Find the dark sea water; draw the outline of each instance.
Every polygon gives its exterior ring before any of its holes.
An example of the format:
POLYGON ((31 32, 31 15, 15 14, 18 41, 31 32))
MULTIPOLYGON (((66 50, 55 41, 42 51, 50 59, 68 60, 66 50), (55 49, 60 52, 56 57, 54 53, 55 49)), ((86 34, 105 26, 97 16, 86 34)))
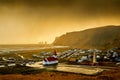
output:
POLYGON ((17 51, 30 50, 36 50, 43 49, 56 48, 64 48, 68 46, 50 46, 52 45, 48 46, 42 46, 38 44, 17 44, 15 45, 0 45, 0 53, 5 52, 13 51, 17 51))

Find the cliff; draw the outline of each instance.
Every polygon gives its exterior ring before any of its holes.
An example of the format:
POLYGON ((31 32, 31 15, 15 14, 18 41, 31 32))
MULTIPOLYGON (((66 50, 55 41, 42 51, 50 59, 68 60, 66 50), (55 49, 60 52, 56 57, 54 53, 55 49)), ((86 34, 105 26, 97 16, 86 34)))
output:
POLYGON ((71 32, 64 34, 59 37, 57 37, 53 43, 55 45, 69 46, 73 47, 86 48, 108 48, 113 47, 120 46, 120 26, 116 26, 110 25, 111 26, 106 26, 102 27, 94 28, 81 31, 71 32))

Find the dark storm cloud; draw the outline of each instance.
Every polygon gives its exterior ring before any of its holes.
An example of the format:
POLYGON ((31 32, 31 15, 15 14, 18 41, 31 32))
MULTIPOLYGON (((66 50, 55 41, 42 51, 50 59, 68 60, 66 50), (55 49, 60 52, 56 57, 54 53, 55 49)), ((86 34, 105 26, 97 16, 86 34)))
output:
POLYGON ((119 17, 120 11, 120 0, 0 0, 1 5, 2 4, 6 4, 9 5, 9 4, 14 6, 14 4, 22 4, 33 8, 40 7, 55 7, 59 9, 60 8, 66 8, 66 11, 71 11, 69 12, 74 13, 78 15, 79 15, 83 14, 82 15, 94 16, 98 16, 103 15, 101 16, 108 15, 118 15, 119 17))
POLYGON ((77 30, 81 30, 98 26, 109 25, 119 25, 120 23, 120 19, 119 21, 120 15, 120 0, 0 0, 0 42, 5 43, 33 43, 39 41, 49 41, 47 42, 53 41, 53 39, 57 36, 61 35, 64 33, 73 31, 77 30), (12 41, 16 41, 17 42, 12 42, 12 41))
POLYGON ((87 12, 92 15, 92 14, 95 15, 103 15, 106 14, 104 15, 108 14, 112 15, 119 14, 120 12, 119 8, 120 10, 120 0, 90 0, 84 3, 86 4, 82 5, 84 6, 83 11, 87 12))
POLYGON ((42 6, 50 6, 61 5, 65 5, 70 4, 74 2, 74 0, 0 0, 0 3, 4 4, 8 3, 7 4, 22 3, 25 3, 26 5, 35 6, 37 5, 42 6))

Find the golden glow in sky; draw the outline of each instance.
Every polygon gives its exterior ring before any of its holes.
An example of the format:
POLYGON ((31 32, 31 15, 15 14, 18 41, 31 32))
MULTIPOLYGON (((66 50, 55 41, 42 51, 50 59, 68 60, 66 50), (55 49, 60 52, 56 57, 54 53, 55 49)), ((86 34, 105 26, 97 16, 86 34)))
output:
POLYGON ((120 6, 117 4, 120 4, 120 1, 118 0, 105 0, 107 1, 101 0, 93 0, 93 2, 89 0, 4 0, 0 1, 0 44, 32 44, 37 43, 41 41, 48 41, 46 42, 51 43, 54 41, 55 37, 57 37, 67 32, 78 31, 86 29, 91 28, 108 25, 119 25, 120 23, 120 12, 119 10, 120 6))

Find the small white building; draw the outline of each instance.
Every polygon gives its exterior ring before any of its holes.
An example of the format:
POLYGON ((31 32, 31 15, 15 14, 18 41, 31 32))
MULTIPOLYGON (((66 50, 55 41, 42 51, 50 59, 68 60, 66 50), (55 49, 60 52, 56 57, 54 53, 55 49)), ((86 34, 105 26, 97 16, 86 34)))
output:
POLYGON ((50 57, 48 57, 44 59, 42 63, 43 63, 44 67, 46 65, 48 65, 58 64, 58 58, 56 53, 55 53, 50 57))

